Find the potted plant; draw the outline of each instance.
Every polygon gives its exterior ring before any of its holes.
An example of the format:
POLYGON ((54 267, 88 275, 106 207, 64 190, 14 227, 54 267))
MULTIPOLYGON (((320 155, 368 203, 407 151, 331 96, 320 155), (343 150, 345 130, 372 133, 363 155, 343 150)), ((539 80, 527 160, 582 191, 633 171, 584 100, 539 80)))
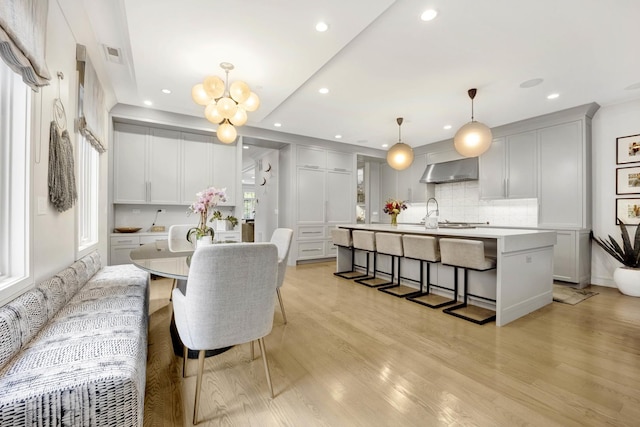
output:
POLYGON ((225 189, 216 189, 215 187, 211 187, 196 194, 197 199, 189 208, 191 212, 200 214, 199 226, 191 228, 187 231, 186 238, 189 242, 194 243, 205 240, 209 243, 212 243, 214 235, 214 230, 207 225, 208 210, 213 207, 217 206, 218 203, 226 201, 226 196, 225 189))
POLYGON ((622 241, 622 246, 610 235, 608 241, 592 236, 593 240, 616 260, 623 264, 622 268, 618 266, 614 272, 613 279, 621 293, 626 295, 640 297, 640 226, 636 226, 636 230, 633 242, 631 240, 625 224, 618 218, 621 231, 622 241))
POLYGON ((230 226, 230 229, 233 230, 238 223, 238 220, 235 216, 229 215, 224 219, 229 222, 230 226))
POLYGON ((214 210, 212 217, 211 216, 211 221, 214 225, 214 229, 217 231, 227 231, 228 228, 226 219, 224 219, 221 211, 217 210, 215 212, 214 210))

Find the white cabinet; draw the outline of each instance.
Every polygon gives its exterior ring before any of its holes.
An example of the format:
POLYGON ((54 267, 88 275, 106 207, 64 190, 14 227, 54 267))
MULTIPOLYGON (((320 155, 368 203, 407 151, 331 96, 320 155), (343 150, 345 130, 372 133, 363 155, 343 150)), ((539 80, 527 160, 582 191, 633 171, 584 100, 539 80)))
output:
POLYGON ((387 163, 383 163, 380 167, 380 201, 382 205, 389 199, 398 199, 399 197, 397 194, 397 171, 390 167, 387 163))
POLYGON ((540 171, 539 188, 539 225, 546 227, 590 227, 587 212, 590 208, 590 198, 585 193, 588 187, 587 182, 583 174, 590 170, 590 166, 586 160, 585 144, 582 132, 582 121, 580 120, 541 129, 538 134, 540 171))
POLYGON ((481 199, 514 199, 533 198, 537 197, 537 148, 536 131, 530 131, 507 136, 495 138, 492 142, 490 149, 479 157, 480 176, 479 181, 479 195, 481 199))
POLYGON ((211 166, 213 157, 213 138, 208 136, 182 132, 182 183, 181 194, 182 204, 189 205, 195 201, 195 194, 212 185, 213 181, 213 170, 211 166))
POLYGON ((582 287, 588 286, 591 281, 590 273, 591 265, 591 246, 589 233, 588 229, 574 230, 556 229, 557 242, 554 248, 554 279, 578 284, 582 287))
POLYGON ((330 227, 339 224, 355 222, 356 191, 356 184, 353 171, 354 155, 315 147, 297 146, 296 184, 296 219, 295 252, 297 260, 308 260, 335 256, 336 251, 330 241, 330 235, 327 231, 330 227))
POLYGON ((226 188, 227 200, 220 206, 236 206, 236 192, 240 178, 238 164, 238 146, 215 143, 213 136, 132 124, 115 123, 113 164, 114 203, 174 205, 190 205, 195 199, 195 194, 212 185, 218 188, 226 188))
POLYGON ((135 234, 126 234, 111 236, 110 241, 110 256, 109 265, 114 265, 127 264, 131 263, 130 255, 130 251, 137 248, 141 245, 167 239, 167 233, 139 234, 135 234))
POLYGON ((214 234, 214 238, 216 242, 242 242, 242 234, 240 230, 236 231, 216 231, 214 234))

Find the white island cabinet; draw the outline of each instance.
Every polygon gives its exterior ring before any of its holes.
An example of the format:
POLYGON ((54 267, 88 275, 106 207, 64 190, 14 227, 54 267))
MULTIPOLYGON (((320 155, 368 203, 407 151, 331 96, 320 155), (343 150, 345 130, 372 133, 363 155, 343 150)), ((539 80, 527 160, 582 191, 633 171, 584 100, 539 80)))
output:
MULTIPOLYGON (((341 228, 405 234, 433 235, 440 237, 451 237, 483 240, 488 256, 495 256, 497 261, 497 269, 484 272, 468 271, 469 289, 475 294, 495 299, 496 322, 497 326, 503 326, 552 302, 553 268, 553 254, 556 237, 556 231, 491 228, 457 229, 426 229, 422 226, 402 225, 395 226, 378 224, 343 224, 341 228)), ((454 268, 437 264, 431 275, 431 283, 438 284, 452 289, 454 268)), ((351 251, 341 246, 338 250, 337 271, 349 271, 352 267, 351 251)), ((402 266, 403 276, 417 278, 420 270, 416 261, 404 260, 402 266)), ((355 264, 364 265, 364 253, 358 251, 355 264)), ((381 254, 379 263, 384 270, 386 259, 381 254)), ((413 283, 406 283, 407 286, 417 286, 413 283)))

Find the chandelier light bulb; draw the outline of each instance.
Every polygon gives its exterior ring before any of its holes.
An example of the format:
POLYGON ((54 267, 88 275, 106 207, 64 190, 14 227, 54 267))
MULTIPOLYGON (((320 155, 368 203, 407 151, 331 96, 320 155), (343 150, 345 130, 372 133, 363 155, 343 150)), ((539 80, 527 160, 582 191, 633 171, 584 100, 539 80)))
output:
POLYGON ((225 85, 223 81, 219 77, 215 76, 209 76, 205 78, 203 85, 206 92, 212 99, 217 99, 223 96, 225 89, 225 85))
POLYGON ((253 92, 251 92, 248 98, 245 102, 243 102, 244 109, 249 112, 251 112, 255 111, 259 107, 260 103, 259 97, 253 92))
POLYGON ((224 118, 229 119, 235 115, 237 110, 237 105, 231 98, 223 97, 218 100, 216 104, 216 108, 219 114, 224 118))
POLYGON ((219 125, 216 133, 217 137, 222 143, 229 144, 234 142, 237 136, 237 132, 234 126, 229 123, 225 121, 225 122, 219 125))
POLYGON ((224 119, 218 112, 215 102, 210 102, 205 109, 205 115, 206 119, 212 123, 217 124, 221 123, 224 119))
POLYGON ((229 92, 230 96, 238 103, 242 103, 246 101, 249 97, 251 93, 249 86, 245 82, 241 81, 236 81, 230 85, 229 92))
POLYGON ((241 126, 245 124, 248 118, 247 114, 243 107, 238 105, 235 115, 228 120, 235 126, 241 126))
POLYGON ((197 84, 193 86, 191 94, 193 101, 199 105, 205 106, 211 102, 212 100, 205 90, 203 84, 197 84))

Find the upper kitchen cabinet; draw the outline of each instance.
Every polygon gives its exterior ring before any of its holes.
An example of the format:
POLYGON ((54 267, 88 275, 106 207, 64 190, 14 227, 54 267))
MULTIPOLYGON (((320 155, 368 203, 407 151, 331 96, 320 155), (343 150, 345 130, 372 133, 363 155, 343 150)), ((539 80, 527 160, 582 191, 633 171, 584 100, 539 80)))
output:
POLYGON ((146 203, 163 204, 179 204, 179 187, 178 183, 180 148, 178 137, 178 132, 156 129, 134 125, 116 123, 114 141, 114 202, 142 204, 146 203))
POLYGON ((212 136, 190 132, 115 122, 114 127, 113 173, 114 179, 114 203, 133 204, 190 205, 195 199, 195 194, 212 185, 227 189, 227 201, 221 206, 235 206, 235 201, 237 184, 239 180, 237 162, 237 146, 214 143, 212 136))
POLYGON ((547 227, 590 227, 590 204, 588 181, 584 175, 590 171, 590 164, 586 161, 585 142, 583 131, 583 120, 579 120, 538 130, 539 152, 541 172, 540 177, 539 210, 539 225, 547 227))
POLYGON ((480 172, 479 177, 479 195, 481 199, 514 199, 533 198, 537 197, 537 148, 536 131, 531 131, 495 138, 492 142, 490 149, 479 157, 480 172))

